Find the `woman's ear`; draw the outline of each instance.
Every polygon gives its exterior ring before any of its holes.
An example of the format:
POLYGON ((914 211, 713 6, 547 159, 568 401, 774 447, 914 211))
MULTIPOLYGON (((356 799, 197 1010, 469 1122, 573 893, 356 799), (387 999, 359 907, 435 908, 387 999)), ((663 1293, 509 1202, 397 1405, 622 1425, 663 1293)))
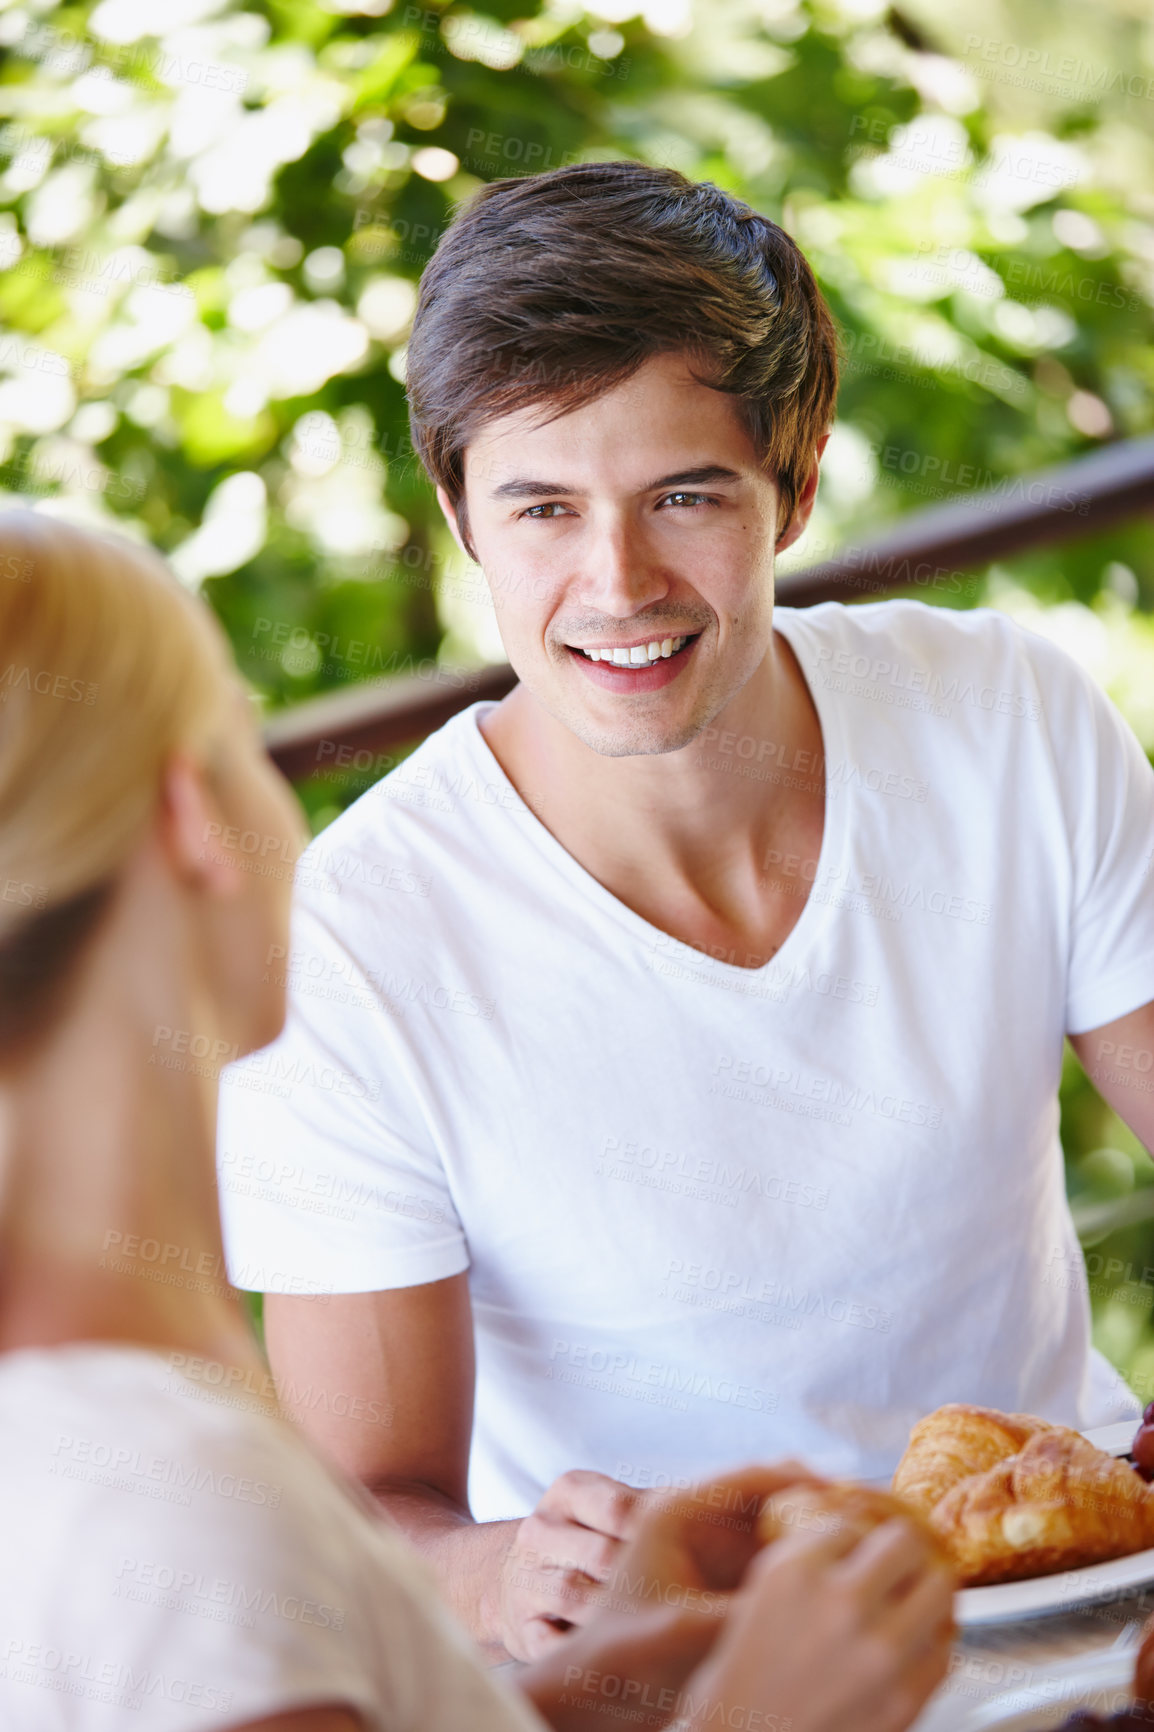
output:
POLYGON ((241 893, 245 882, 244 862, 239 847, 240 837, 229 825, 202 761, 185 751, 176 751, 170 757, 163 769, 156 824, 160 842, 179 877, 186 882, 201 884, 215 895, 230 898, 241 893))

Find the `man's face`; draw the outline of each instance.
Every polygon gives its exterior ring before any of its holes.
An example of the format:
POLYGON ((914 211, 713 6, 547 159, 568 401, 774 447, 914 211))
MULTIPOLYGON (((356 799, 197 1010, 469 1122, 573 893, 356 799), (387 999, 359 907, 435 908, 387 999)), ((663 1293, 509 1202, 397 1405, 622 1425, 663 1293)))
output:
POLYGON ((664 355, 649 360, 630 380, 584 406, 541 426, 536 407, 485 424, 465 452, 465 493, 470 534, 491 590, 503 643, 521 682, 548 712, 598 754, 614 756, 671 752, 687 745, 717 716, 761 664, 771 641, 777 496, 730 397, 695 381, 683 356, 664 355))

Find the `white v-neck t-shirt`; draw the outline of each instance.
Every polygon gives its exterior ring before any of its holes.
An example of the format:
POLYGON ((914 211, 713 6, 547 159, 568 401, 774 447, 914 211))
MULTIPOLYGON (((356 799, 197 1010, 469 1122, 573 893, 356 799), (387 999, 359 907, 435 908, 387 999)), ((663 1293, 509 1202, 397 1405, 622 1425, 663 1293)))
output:
POLYGON ((338 1482, 287 1423, 268 1412, 263 1378, 141 1347, 82 1343, 0 1355, 0 1727, 13 1732, 203 1732, 230 1728, 308 1706, 342 1705, 360 1712, 367 1732, 543 1732, 544 1723, 527 1702, 485 1672, 466 1635, 440 1604, 425 1562, 368 1507, 367 1495, 338 1482))
MULTIPOLYGON (((479 732, 486 704, 462 712, 331 825, 309 848, 298 882, 285 1034, 225 1074, 218 1159, 230 1267, 238 1284, 292 1293, 391 1289, 469 1272, 477 1341, 477 1398, 469 1493, 478 1520, 523 1514, 562 1470, 591 1467, 641 1486, 670 1484, 741 1461, 798 1453, 827 1471, 879 1477, 892 1471, 915 1420, 944 1401, 973 1401, 1087 1427, 1137 1413, 1134 1397, 1091 1346, 1087 1283, 1064 1191, 1057 1102, 1064 1034, 1096 1028, 1154 998, 1154 776, 1133 734, 1087 675, 1065 653, 1001 615, 897 602, 776 610, 775 623, 795 652, 821 719, 828 791, 820 859, 770 863, 805 899, 798 923, 766 966, 709 956, 654 929, 588 874, 522 803, 479 732)), ((814 774, 776 743, 711 730, 699 750, 716 773, 749 776, 772 800, 790 777, 814 774)))

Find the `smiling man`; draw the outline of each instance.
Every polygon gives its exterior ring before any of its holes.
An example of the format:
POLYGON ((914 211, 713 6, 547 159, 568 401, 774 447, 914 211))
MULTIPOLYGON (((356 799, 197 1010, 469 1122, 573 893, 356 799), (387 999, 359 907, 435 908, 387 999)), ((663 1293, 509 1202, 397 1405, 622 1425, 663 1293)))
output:
POLYGON ((945 1401, 976 1401, 1086 1427, 1136 1413, 1135 1400, 1090 1346, 1087 1292, 1064 1194, 1056 1099, 1065 1033, 1149 1147, 1154 1109, 1107 1055, 1154 1048, 1154 776, 1120 717, 1071 659, 1001 616, 901 602, 774 611, 774 555, 803 532, 836 394, 833 327, 804 259, 782 230, 716 188, 636 163, 614 161, 487 186, 453 224, 426 272, 407 360, 414 435, 454 534, 485 570, 518 687, 459 715, 325 831, 297 900, 288 1030, 272 1049, 232 1071, 225 1093, 220 1172, 233 1271, 265 1270, 267 1343, 289 1407, 429 1554, 447 1594, 483 1641, 528 1656, 583 1619, 630 1520, 632 1492, 791 1451, 836 1474, 888 1475, 916 1418, 945 1401))

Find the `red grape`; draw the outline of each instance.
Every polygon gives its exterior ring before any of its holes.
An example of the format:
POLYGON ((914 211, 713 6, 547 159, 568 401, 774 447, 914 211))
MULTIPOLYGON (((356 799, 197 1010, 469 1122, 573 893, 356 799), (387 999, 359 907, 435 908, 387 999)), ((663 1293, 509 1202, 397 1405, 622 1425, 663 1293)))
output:
POLYGON ((1144 1424, 1137 1430, 1131 1449, 1131 1455, 1135 1467, 1146 1481, 1154 1480, 1154 1425, 1144 1424))

